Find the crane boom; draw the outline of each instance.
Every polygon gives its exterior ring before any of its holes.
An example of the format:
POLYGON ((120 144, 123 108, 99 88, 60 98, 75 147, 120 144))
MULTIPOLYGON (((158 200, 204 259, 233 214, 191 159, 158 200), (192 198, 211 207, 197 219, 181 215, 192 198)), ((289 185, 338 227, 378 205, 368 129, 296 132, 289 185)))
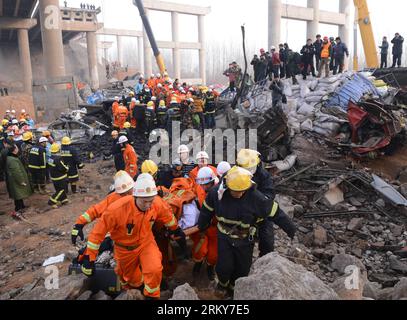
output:
MULTIPOLYGON (((370 68, 379 68, 379 63, 375 40, 367 2, 367 0, 354 0, 354 4, 356 9, 357 14, 357 18, 362 39, 366 59, 367 67, 370 68)), ((357 51, 355 55, 357 58, 357 51)))
POLYGON ((166 70, 164 60, 158 48, 152 29, 148 18, 146 14, 142 0, 133 0, 133 4, 138 8, 143 24, 145 31, 147 35, 154 54, 159 69, 161 74, 162 74, 167 71, 166 70))

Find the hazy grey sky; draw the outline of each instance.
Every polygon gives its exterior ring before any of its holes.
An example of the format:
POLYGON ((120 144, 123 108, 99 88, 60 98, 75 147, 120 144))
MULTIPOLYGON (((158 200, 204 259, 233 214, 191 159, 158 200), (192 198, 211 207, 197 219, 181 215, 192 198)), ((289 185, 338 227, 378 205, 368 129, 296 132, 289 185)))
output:
MULTIPOLYGON (((246 23, 248 41, 266 47, 267 37, 267 0, 205 0, 170 0, 173 2, 193 4, 203 6, 210 6, 212 10, 206 21, 207 37, 209 41, 229 42, 240 38, 240 24, 246 23)), ((405 13, 407 9, 407 2, 403 0, 368 0, 377 42, 384 35, 392 36, 397 30, 401 33, 407 33, 407 25, 405 21, 405 13)), ((141 30, 141 22, 136 8, 130 0, 68 0, 68 5, 78 6, 82 2, 100 5, 103 9, 99 17, 107 27, 135 29, 141 30)), ((306 31, 305 22, 293 21, 283 21, 282 30, 282 39, 291 43, 294 48, 300 46, 304 41, 306 31)), ((151 21, 156 37, 160 40, 170 40, 171 33, 170 14, 153 11, 151 21)), ((193 17, 181 16, 181 39, 188 41, 195 39, 197 27, 193 17)), ((321 9, 334 11, 338 11, 339 0, 320 0, 321 9)), ((337 33, 337 27, 321 25, 321 34, 328 34, 337 33)), ((283 0, 283 3, 295 4, 305 6, 308 0, 283 0)))

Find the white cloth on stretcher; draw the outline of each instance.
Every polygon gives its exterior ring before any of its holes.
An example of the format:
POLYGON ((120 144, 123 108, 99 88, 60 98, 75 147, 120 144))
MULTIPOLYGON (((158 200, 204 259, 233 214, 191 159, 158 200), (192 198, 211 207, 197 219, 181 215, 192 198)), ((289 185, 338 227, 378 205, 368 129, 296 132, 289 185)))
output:
POLYGON ((178 226, 183 230, 196 226, 198 222, 200 211, 197 206, 195 201, 191 203, 183 205, 183 212, 181 217, 178 222, 178 226))

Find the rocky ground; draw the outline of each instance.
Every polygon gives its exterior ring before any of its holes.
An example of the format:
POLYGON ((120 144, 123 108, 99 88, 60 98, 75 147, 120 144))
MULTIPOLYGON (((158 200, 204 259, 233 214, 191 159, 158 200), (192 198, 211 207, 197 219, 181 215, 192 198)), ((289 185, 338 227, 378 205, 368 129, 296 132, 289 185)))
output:
MULTIPOLYGON (((377 195, 366 189, 369 195, 364 197, 354 193, 345 193, 345 202, 341 205, 350 210, 370 210, 373 199, 381 209, 368 213, 329 217, 306 217, 313 208, 302 192, 294 196, 281 192, 289 212, 299 228, 297 239, 290 241, 282 231, 276 228, 276 253, 256 261, 250 276, 237 286, 235 298, 301 299, 305 298, 324 299, 360 299, 364 297, 375 299, 399 299, 407 297, 406 287, 407 261, 395 253, 407 244, 406 213, 396 210, 377 195), (345 267, 350 264, 360 266, 363 274, 360 291, 349 292, 343 289, 345 267), (262 280, 258 292, 267 292, 262 296, 248 296, 241 292, 254 292, 248 289, 257 282, 260 273, 262 280), (292 290, 281 290, 285 287, 290 287, 290 281, 303 283, 299 288, 291 286, 292 290)), ((112 299, 101 292, 94 296, 87 289, 86 280, 83 276, 66 277, 71 260, 76 257, 77 248, 70 244, 70 232, 75 220, 82 212, 105 196, 114 174, 112 160, 87 164, 82 172, 80 186, 81 194, 69 195, 70 203, 61 209, 51 210, 47 204, 48 196, 35 195, 26 202, 30 207, 25 214, 27 221, 13 220, 10 215, 13 206, 7 195, 4 183, 0 183, 0 299, 112 299), (47 292, 43 286, 45 275, 42 264, 47 258, 62 254, 66 256, 64 262, 57 265, 62 277, 60 281, 61 290, 53 293, 47 292)), ((169 282, 169 289, 163 292, 162 299, 167 299, 174 295, 174 299, 218 299, 214 294, 214 283, 207 282, 204 267, 202 271, 202 280, 195 284, 192 278, 192 261, 180 262, 176 275, 169 282), (185 290, 175 288, 186 283, 191 284, 185 290)), ((400 187, 406 182, 403 175, 398 176, 402 168, 400 161, 407 156, 407 150, 401 150, 398 155, 377 160, 372 165, 373 169, 400 187)), ((118 298, 134 300, 142 299, 139 292, 132 291, 118 298)), ((298 188, 297 181, 291 185, 298 188)))

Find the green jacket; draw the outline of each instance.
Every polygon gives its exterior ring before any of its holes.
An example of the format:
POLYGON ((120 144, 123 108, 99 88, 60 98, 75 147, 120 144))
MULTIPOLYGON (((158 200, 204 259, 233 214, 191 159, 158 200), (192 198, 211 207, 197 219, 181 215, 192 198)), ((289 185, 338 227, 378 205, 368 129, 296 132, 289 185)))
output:
POLYGON ((7 189, 9 193, 10 198, 14 200, 22 200, 27 198, 31 196, 33 192, 29 181, 27 173, 21 161, 16 156, 8 155, 6 163, 6 175, 7 189), (21 185, 25 182, 26 186, 21 185))

